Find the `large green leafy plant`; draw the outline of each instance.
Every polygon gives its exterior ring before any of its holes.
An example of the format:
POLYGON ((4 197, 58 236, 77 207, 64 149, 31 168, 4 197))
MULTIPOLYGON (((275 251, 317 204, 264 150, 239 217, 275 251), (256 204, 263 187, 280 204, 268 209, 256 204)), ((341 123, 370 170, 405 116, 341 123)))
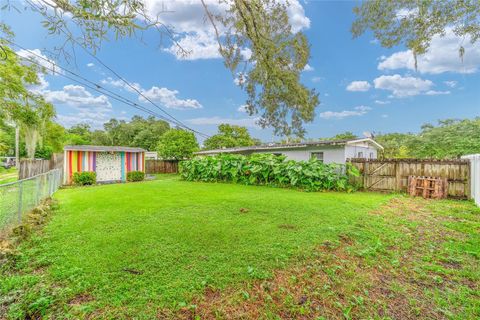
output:
POLYGON ((216 156, 200 157, 180 162, 180 172, 183 179, 190 181, 196 181, 215 182, 219 181, 255 185, 268 185, 272 186, 297 188, 308 191, 332 190, 345 191, 352 191, 356 188, 350 181, 350 176, 358 176, 358 170, 350 165, 334 164, 325 164, 315 159, 307 161, 300 161, 286 160, 285 156, 278 156, 271 154, 256 154, 249 156, 226 154, 216 156))

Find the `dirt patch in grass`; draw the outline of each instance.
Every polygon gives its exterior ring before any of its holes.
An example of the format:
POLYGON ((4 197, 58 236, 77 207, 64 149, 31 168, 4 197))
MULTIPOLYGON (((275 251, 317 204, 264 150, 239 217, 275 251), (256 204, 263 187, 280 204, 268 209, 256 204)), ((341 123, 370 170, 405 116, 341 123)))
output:
MULTIPOLYGON (((312 255, 292 268, 275 271, 271 279, 245 283, 242 287, 223 290, 207 289, 204 294, 176 312, 162 311, 159 318, 204 319, 350 319, 373 318, 411 319, 426 318, 430 319, 467 318, 478 316, 474 306, 479 287, 479 281, 464 275, 475 270, 478 260, 462 253, 463 259, 444 262, 446 241, 462 243, 469 235, 444 226, 446 222, 456 221, 457 217, 440 214, 447 207, 432 207, 432 201, 407 198, 395 198, 372 214, 390 225, 391 229, 375 230, 375 225, 361 224, 358 228, 374 228, 365 233, 365 229, 357 233, 341 235, 337 242, 326 242, 315 250, 312 255), (444 305, 453 298, 461 299, 456 303, 444 305), (403 234, 403 238, 398 237, 399 232, 403 234), (365 239, 367 233, 371 238, 365 239)), ((478 224, 478 214, 474 221, 478 224)))
POLYGON ((278 225, 278 228, 288 230, 295 230, 297 227, 295 225, 289 224, 282 224, 278 225))
POLYGON ((76 306, 80 306, 86 303, 93 301, 95 299, 90 294, 84 293, 85 294, 80 294, 75 296, 74 298, 70 300, 68 304, 72 307, 76 306))

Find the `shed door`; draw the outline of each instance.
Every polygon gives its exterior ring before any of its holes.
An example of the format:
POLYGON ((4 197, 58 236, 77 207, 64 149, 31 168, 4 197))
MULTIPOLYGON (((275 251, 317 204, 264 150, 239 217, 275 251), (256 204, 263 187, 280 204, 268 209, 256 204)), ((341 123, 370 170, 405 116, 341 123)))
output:
POLYGON ((104 152, 97 153, 96 165, 97 181, 117 181, 121 180, 121 158, 119 153, 112 153, 114 154, 104 152))

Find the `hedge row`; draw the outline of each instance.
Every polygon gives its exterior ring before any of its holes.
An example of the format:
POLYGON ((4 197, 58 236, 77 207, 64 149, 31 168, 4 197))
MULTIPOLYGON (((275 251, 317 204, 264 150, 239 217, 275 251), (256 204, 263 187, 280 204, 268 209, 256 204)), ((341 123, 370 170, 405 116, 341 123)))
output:
POLYGON ((273 186, 299 188, 308 191, 330 190, 351 191, 356 188, 349 181, 349 175, 358 176, 358 170, 350 165, 334 164, 325 164, 313 158, 308 161, 300 161, 286 160, 287 157, 270 154, 256 154, 249 156, 225 154, 215 156, 199 157, 180 162, 180 173, 182 178, 189 181, 215 182, 220 181, 254 185, 269 185, 273 186))

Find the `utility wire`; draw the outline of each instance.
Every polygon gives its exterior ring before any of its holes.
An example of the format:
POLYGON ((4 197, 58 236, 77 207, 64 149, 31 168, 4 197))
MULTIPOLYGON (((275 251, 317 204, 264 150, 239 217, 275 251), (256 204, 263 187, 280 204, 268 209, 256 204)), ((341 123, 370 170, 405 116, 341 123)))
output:
MULTIPOLYGON (((173 116, 149 98, 142 93, 139 89, 134 86, 114 70, 103 62, 100 58, 93 54, 83 46, 73 37, 61 27, 58 27, 58 30, 65 34, 69 39, 80 47, 90 56, 107 69, 120 80, 123 82, 133 90, 135 91, 146 100, 158 109, 169 117, 173 119, 178 123, 182 124, 183 127, 188 127, 173 116)), ((36 4, 29 0, 25 1, 34 7, 41 13, 41 8, 36 4)), ((195 132, 192 128, 191 130, 195 132)), ((52 22, 50 18, 50 22, 52 22)))
MULTIPOLYGON (((82 85, 130 106, 166 121, 193 132, 205 138, 211 137, 206 134, 193 129, 183 124, 183 123, 172 120, 149 109, 108 89, 103 87, 99 84, 92 81, 70 70, 55 63, 55 66, 64 71, 84 81, 83 82, 59 72, 53 67, 49 68, 39 63, 35 60, 23 57, 15 52, 14 53, 22 59, 28 60, 29 62, 33 63, 42 68, 44 68, 50 71, 82 85)), ((51 64, 53 63, 48 59, 9 40, 4 39, 13 45, 28 52, 33 55, 51 64)))

